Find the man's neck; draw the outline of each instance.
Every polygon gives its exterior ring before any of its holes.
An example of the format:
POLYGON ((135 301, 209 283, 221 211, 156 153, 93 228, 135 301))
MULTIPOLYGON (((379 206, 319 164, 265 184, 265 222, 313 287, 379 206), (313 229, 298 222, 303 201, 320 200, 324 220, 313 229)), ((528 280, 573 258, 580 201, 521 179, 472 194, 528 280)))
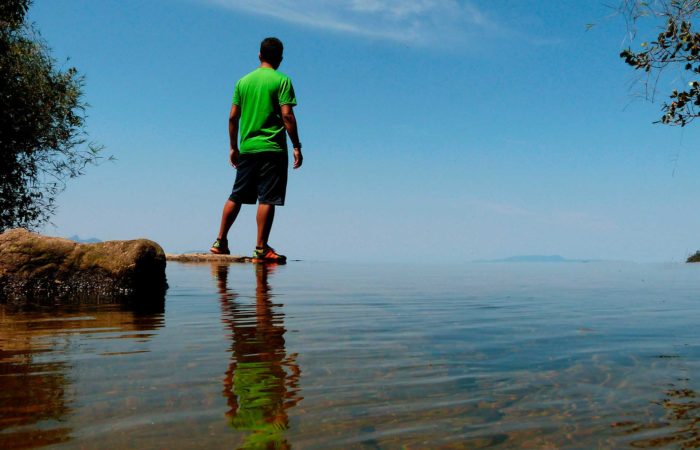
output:
POLYGON ((267 68, 275 70, 273 66, 269 63, 262 61, 264 62, 261 62, 260 68, 267 68))

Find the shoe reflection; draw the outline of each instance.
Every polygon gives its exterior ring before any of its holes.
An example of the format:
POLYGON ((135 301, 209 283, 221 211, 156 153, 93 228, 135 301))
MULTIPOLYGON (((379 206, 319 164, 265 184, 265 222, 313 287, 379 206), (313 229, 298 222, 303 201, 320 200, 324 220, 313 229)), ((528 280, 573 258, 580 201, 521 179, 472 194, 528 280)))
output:
POLYGON ((228 286, 229 265, 212 266, 212 272, 216 275, 222 313, 222 321, 230 332, 232 359, 224 378, 224 394, 230 408, 226 415, 231 426, 237 430, 248 432, 241 448, 267 448, 282 449, 291 448, 284 433, 289 428, 287 410, 300 401, 299 390, 300 369, 296 362, 296 354, 286 355, 282 304, 274 304, 268 279, 276 269, 276 264, 254 264, 256 279, 256 292, 254 305, 228 286))

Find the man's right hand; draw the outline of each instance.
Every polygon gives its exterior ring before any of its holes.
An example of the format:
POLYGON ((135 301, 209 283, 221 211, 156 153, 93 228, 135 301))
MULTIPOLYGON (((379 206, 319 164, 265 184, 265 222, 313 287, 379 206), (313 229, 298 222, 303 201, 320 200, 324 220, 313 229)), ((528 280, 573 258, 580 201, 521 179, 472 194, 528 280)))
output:
POLYGON ((295 148, 293 152, 293 159, 294 157, 293 163, 293 167, 294 169, 298 169, 302 164, 303 160, 303 156, 301 152, 301 149, 297 148, 295 148))
POLYGON ((230 152, 229 157, 231 165, 235 168, 237 168, 240 154, 240 152, 238 148, 230 148, 230 152))

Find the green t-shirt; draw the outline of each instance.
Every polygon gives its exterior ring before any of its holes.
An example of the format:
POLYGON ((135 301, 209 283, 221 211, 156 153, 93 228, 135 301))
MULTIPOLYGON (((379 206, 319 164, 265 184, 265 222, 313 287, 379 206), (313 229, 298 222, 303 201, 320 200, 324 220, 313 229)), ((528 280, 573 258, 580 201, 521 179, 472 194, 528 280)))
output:
POLYGON ((240 136, 240 154, 270 151, 286 152, 287 148, 286 132, 281 115, 281 105, 297 105, 293 87, 290 78, 282 73, 270 68, 258 68, 240 79, 236 84, 232 102, 241 108, 241 115, 239 128, 240 136))

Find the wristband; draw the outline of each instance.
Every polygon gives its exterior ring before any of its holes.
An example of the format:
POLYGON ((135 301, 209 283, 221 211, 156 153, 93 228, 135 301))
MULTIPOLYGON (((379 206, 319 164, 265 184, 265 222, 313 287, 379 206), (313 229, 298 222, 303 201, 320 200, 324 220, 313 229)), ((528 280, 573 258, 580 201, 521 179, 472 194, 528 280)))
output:
POLYGON ((299 143, 298 143, 294 145, 293 146, 294 149, 300 149, 301 151, 302 145, 300 141, 299 143))

